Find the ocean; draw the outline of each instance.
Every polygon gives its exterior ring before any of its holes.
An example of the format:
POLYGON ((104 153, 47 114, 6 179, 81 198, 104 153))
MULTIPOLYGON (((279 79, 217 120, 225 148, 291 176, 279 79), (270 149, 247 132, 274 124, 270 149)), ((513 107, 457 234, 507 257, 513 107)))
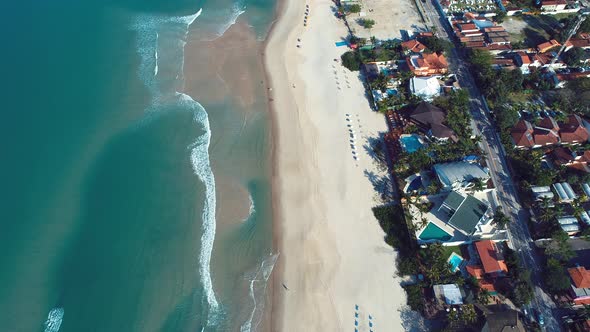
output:
POLYGON ((2 93, 0 136, 0 248, 0 331, 20 332, 143 331, 258 331, 262 325, 268 279, 278 255, 272 249, 270 169, 271 135, 263 70, 260 58, 261 48, 275 14, 276 0, 56 1, 13 2, 3 12, 2 93))

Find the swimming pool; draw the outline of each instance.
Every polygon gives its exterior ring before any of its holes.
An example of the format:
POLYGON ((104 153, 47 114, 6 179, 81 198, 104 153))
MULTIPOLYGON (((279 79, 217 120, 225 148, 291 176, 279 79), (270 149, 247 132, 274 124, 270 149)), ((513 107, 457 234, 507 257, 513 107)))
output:
POLYGON ((412 153, 418 150, 423 147, 423 145, 422 141, 419 136, 415 134, 410 134, 412 135, 402 135, 400 138, 400 143, 404 150, 409 153, 412 153))
POLYGON ((456 272, 460 267, 460 266, 464 259, 460 256, 453 252, 450 256, 448 260, 448 262, 451 266, 451 272, 456 272))
POLYGON ((452 236, 442 229, 430 221, 424 230, 423 230, 419 236, 420 239, 425 241, 432 240, 446 241, 451 240, 452 236))
POLYGON ((409 192, 417 190, 421 188, 422 187, 422 183, 421 178, 422 177, 418 176, 412 180, 407 189, 407 192, 409 192))

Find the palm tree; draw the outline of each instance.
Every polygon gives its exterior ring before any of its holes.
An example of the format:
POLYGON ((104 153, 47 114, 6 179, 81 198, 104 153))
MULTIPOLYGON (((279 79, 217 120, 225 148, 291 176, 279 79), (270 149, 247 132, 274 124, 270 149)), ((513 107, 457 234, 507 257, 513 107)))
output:
POLYGON ((477 319, 477 314, 474 308, 473 304, 466 304, 461 307, 461 319, 463 322, 470 323, 475 322, 477 319))
POLYGON ((542 209, 546 209, 549 208, 550 202, 551 204, 551 199, 548 197, 542 196, 544 197, 541 197, 540 205, 542 209))
POLYGON ((548 208, 545 208, 540 211, 539 220, 542 222, 551 222, 556 216, 555 211, 548 208))
POLYGON ((490 302, 491 298, 491 296, 488 290, 479 288, 480 289, 477 295, 477 299, 475 300, 481 304, 486 305, 490 302))

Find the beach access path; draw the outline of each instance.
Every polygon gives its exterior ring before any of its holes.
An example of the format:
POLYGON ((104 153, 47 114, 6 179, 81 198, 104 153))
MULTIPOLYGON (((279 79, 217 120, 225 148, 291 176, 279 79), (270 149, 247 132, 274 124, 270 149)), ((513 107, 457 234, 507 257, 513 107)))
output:
POLYGON ((335 61, 348 49, 334 45, 347 35, 345 24, 334 17, 331 0, 286 0, 278 22, 273 28, 265 52, 265 62, 270 81, 269 96, 273 114, 275 146, 273 188, 276 249, 280 254, 273 278, 272 331, 355 331, 398 331, 407 330, 402 324, 402 311, 407 312, 406 298, 395 270, 396 252, 384 242, 384 233, 372 214, 371 208, 379 203, 367 173, 384 174, 377 171, 366 151, 367 137, 376 137, 387 129, 383 116, 371 110, 358 72, 350 72, 335 61), (303 24, 307 3, 310 11, 306 28, 303 24), (351 143, 356 147, 357 161, 353 156, 351 143), (352 125, 354 137, 350 134, 348 125, 352 125))

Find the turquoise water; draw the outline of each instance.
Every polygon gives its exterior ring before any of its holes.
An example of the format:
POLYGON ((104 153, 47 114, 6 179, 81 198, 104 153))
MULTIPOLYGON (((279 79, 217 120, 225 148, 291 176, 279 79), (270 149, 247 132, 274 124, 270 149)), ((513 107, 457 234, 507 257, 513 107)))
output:
MULTIPOLYGON (((194 331, 250 330, 259 321, 262 287, 272 266, 269 167, 269 128, 263 86, 254 89, 254 102, 245 108, 230 96, 221 100, 185 93, 184 81, 206 73, 185 71, 185 49, 219 37, 238 17, 247 22, 259 39, 263 39, 274 14, 274 1, 95 1, 77 2, 60 0, 8 5, 2 19, 7 40, 2 54, 3 70, 1 143, 0 240, 3 254, 0 259, 0 317, 3 331, 194 331), (230 212, 244 209, 246 215, 238 218, 230 212), (237 188, 242 194, 235 199, 227 199, 237 188), (245 111, 252 115, 246 123, 241 116, 245 111)), ((253 61, 246 53, 243 61, 253 61)))
POLYGON ((451 237, 451 236, 439 227, 434 224, 435 223, 429 222, 425 229, 422 232, 419 236, 420 239, 426 241, 431 240, 448 241, 451 237))
POLYGON ((418 136, 414 134, 410 134, 412 135, 404 135, 400 137, 400 141, 403 148, 406 152, 411 153, 415 152, 420 149, 423 145, 420 141, 418 136))
POLYGON ((462 262, 463 262, 463 258, 455 253, 453 252, 450 256, 448 260, 448 261, 451 266, 451 270, 452 272, 456 272, 459 268, 462 262))

